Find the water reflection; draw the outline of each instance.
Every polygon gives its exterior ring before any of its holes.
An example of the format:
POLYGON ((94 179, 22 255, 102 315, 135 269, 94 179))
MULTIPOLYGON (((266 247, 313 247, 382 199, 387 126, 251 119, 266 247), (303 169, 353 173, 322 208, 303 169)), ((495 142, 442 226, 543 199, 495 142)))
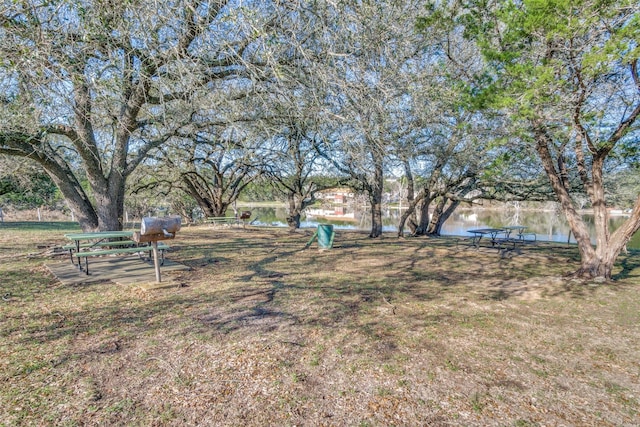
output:
MULTIPOLYGON (((448 220, 443 227, 442 234, 449 235, 469 236, 466 230, 476 228, 491 228, 509 225, 524 225, 528 227, 527 231, 535 233, 538 240, 561 242, 567 242, 570 229, 563 216, 549 211, 497 210, 471 209, 458 209, 448 220)), ((301 224, 301 228, 315 228, 320 224, 333 224, 336 229, 348 229, 369 231, 371 227, 370 212, 362 210, 353 213, 353 217, 349 216, 341 219, 339 215, 317 216, 303 216, 301 224)), ((286 227, 287 210, 283 207, 250 207, 255 225, 264 225, 282 227, 286 227)), ((400 214, 397 209, 383 210, 383 231, 390 232, 397 231, 400 214)), ((623 216, 615 216, 611 218, 612 231, 616 229, 627 219, 623 216)), ((640 232, 636 234, 628 245, 629 248, 640 249, 640 232)), ((590 214, 584 216, 592 235, 594 235, 593 218, 590 214)), ((575 241, 572 237, 571 242, 575 241)))

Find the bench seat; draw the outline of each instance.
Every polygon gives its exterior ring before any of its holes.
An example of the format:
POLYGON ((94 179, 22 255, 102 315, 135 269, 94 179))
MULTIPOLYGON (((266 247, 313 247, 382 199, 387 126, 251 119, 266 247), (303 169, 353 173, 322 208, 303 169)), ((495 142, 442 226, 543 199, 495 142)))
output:
MULTIPOLYGON (((84 243, 79 245, 80 248, 100 247, 113 246, 128 246, 137 244, 132 240, 120 240, 118 241, 105 241, 94 243, 84 243)), ((62 246, 63 249, 68 250, 74 250, 78 247, 74 244, 69 244, 62 246)))
MULTIPOLYGON (((126 253, 149 252, 154 248, 150 245, 148 246, 142 246, 123 248, 107 249, 103 250, 91 251, 87 251, 76 253, 75 252, 74 256, 79 258, 96 256, 126 253)), ((158 250, 164 250, 169 249, 169 246, 165 244, 158 242, 158 250)))
MULTIPOLYGON (((88 263, 88 258, 98 256, 132 253, 140 253, 151 252, 153 248, 152 244, 147 246, 142 246, 108 249, 104 249, 92 251, 86 251, 75 253, 72 255, 77 258, 79 263, 81 258, 85 258, 85 271, 87 275, 89 274, 88 263)), ((164 251, 171 248, 163 242, 158 242, 157 247, 161 254, 161 265, 164 265, 164 251)))
MULTIPOLYGON (((497 238, 493 239, 486 239, 481 242, 487 242, 487 245, 481 247, 485 247, 501 250, 509 248, 513 248, 526 242, 518 238, 497 238)), ((456 247, 463 243, 467 244, 478 249, 480 248, 480 240, 476 237, 463 237, 456 239, 456 247)))
POLYGON ((516 245, 524 243, 523 242, 523 241, 517 238, 496 238, 494 241, 495 246, 499 248, 501 248, 504 246, 508 246, 510 245, 514 249, 516 245))

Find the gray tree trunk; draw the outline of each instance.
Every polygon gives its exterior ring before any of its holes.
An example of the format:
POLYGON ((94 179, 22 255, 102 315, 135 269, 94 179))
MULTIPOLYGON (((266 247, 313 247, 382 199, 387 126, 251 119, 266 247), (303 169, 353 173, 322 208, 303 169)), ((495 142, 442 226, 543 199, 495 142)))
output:
POLYGON ((611 280, 614 263, 620 252, 633 235, 640 229, 640 195, 636 201, 631 215, 617 231, 610 236, 608 229, 608 218, 604 196, 604 188, 602 180, 602 161, 596 158, 592 165, 592 174, 594 178, 592 183, 591 200, 594 210, 594 223, 597 243, 595 249, 591 241, 591 237, 582 216, 577 212, 570 195, 562 180, 561 174, 557 173, 552 155, 549 149, 550 139, 542 127, 534 125, 534 134, 536 138, 536 149, 571 230, 576 240, 581 259, 581 266, 574 274, 579 277, 593 278, 600 277, 611 280))

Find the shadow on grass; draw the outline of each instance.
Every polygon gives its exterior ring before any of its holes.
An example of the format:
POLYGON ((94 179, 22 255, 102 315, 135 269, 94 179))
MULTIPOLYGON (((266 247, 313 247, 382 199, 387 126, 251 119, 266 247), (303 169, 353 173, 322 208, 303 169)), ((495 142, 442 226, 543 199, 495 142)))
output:
POLYGON ((628 279, 634 277, 638 277, 638 283, 640 283, 640 250, 630 250, 629 253, 623 256, 619 257, 619 265, 623 268, 620 272, 614 275, 613 280, 621 280, 628 279))
MULTIPOLYGON (((476 295, 480 295, 485 299, 502 300, 521 296, 536 289, 535 278, 558 278, 568 271, 575 251, 546 245, 529 246, 520 254, 505 260, 495 251, 460 250, 455 239, 399 239, 395 238, 371 239, 352 233, 338 236, 339 245, 331 251, 318 252, 316 256, 311 255, 315 249, 303 250, 307 235, 274 233, 270 238, 257 238, 251 235, 235 236, 224 235, 225 240, 212 240, 212 248, 201 244, 195 252, 212 251, 215 256, 196 258, 205 269, 208 264, 242 266, 246 272, 235 279, 241 282, 248 282, 276 276, 288 276, 288 280, 298 275, 312 274, 321 277, 329 283, 340 283, 339 275, 347 276, 349 291, 354 295, 367 292, 367 286, 375 286, 375 291, 388 296, 401 296, 406 299, 429 300, 443 291, 454 292, 463 292, 472 287, 476 295), (557 271, 547 270, 543 276, 540 270, 541 256, 547 259, 557 271), (337 278, 326 277, 332 270, 337 278)), ((551 289, 545 288, 541 294, 558 296, 565 293, 579 297, 589 291, 570 283, 555 286, 551 289)))
MULTIPOLYGON (((180 272, 175 280, 187 286, 155 288, 137 296, 133 287, 114 288, 114 284, 96 283, 74 287, 50 286, 51 279, 44 274, 35 274, 26 268, 8 277, 15 289, 13 299, 5 304, 5 320, 0 327, 1 336, 10 343, 36 346, 59 340, 73 342, 63 359, 76 355, 105 353, 105 338, 113 337, 119 344, 110 347, 116 351, 132 344, 138 335, 156 334, 168 337, 204 339, 230 334, 260 335, 281 333, 285 335, 307 328, 352 330, 378 344, 381 359, 392 354, 397 345, 393 327, 397 324, 417 330, 437 324, 467 324, 480 327, 491 319, 486 317, 470 318, 457 315, 455 303, 464 305, 469 298, 500 301, 520 296, 532 290, 531 278, 541 277, 539 261, 558 258, 553 249, 532 251, 531 255, 506 260, 473 251, 458 254, 450 241, 436 239, 372 240, 355 235, 340 236, 339 249, 331 251, 302 250, 308 239, 308 234, 269 233, 259 236, 248 233, 219 233, 199 230, 185 233, 175 254, 179 261, 194 266, 194 272, 180 272), (454 301, 454 306, 436 309, 431 303, 440 301, 454 301)), ((566 294, 580 299, 594 289, 568 281, 542 288, 543 295, 552 296, 566 294)), ((640 266, 640 259, 635 255, 624 258, 621 277, 630 277, 640 266)))
POLYGON ((43 222, 26 221, 12 222, 6 221, 0 223, 0 230, 39 231, 43 231, 47 232, 54 231, 78 231, 80 228, 77 222, 61 222, 59 221, 43 222))

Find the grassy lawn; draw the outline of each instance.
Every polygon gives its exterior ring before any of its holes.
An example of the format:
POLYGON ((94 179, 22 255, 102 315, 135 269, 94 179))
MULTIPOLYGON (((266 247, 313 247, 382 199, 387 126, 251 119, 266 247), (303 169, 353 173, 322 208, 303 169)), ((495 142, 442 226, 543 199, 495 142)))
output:
POLYGON ((193 267, 191 271, 163 275, 163 283, 139 283, 125 286, 107 282, 70 286, 56 281, 44 264, 65 260, 51 258, 51 246, 65 244, 64 233, 79 230, 73 223, 2 223, 0 262, 0 425, 267 425, 386 426, 390 425, 545 426, 567 425, 628 426, 640 424, 640 252, 620 256, 614 283, 583 283, 563 276, 578 267, 576 248, 539 242, 502 258, 492 249, 474 250, 449 238, 368 239, 365 233, 337 232, 334 250, 303 249, 313 230, 291 234, 281 229, 188 227, 180 232, 168 257, 193 267))

